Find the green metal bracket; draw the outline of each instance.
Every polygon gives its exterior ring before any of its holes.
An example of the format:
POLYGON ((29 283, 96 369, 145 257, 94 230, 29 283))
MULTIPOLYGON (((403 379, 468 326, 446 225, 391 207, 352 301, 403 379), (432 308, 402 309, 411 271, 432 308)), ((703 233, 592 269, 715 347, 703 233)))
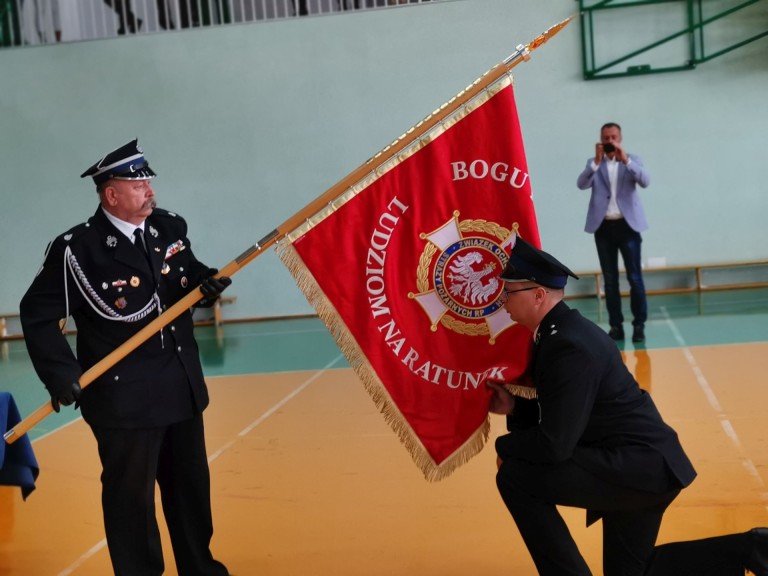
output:
MULTIPOLYGON (((743 0, 726 8, 722 8, 715 14, 705 17, 703 3, 707 0, 578 0, 580 9, 583 72, 585 80, 633 76, 695 69, 696 65, 710 60, 764 37, 768 36, 768 30, 762 30, 755 34, 743 38, 716 51, 707 53, 705 49, 705 28, 710 25, 752 5, 765 0, 743 0), (685 28, 619 56, 610 56, 607 62, 597 63, 596 46, 596 22, 601 14, 620 9, 663 5, 679 5, 684 14, 685 28), (687 39, 687 55, 680 61, 669 65, 629 64, 622 70, 619 65, 680 38, 687 39)), ((627 22, 633 37, 643 34, 631 22, 627 22)))

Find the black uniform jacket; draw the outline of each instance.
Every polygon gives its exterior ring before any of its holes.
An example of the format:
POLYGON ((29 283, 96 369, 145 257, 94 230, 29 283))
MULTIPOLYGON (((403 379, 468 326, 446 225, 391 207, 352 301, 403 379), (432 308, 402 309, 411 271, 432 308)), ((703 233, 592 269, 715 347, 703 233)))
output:
POLYGON ((616 344, 603 330, 561 301, 548 313, 539 326, 539 343, 534 346, 532 368, 538 399, 530 401, 517 399, 515 412, 507 421, 512 433, 497 438, 496 447, 501 458, 512 457, 542 464, 563 462, 571 459, 578 465, 611 483, 653 493, 662 493, 689 485, 697 475, 680 443, 676 432, 663 421, 650 395, 641 389, 623 362, 616 344))
MULTIPOLYGON (((39 377, 47 387, 78 381, 82 373, 119 346, 200 283, 210 269, 195 258, 188 239, 186 222, 176 214, 156 208, 145 222, 145 238, 152 266, 141 249, 113 226, 100 206, 93 217, 56 238, 48 247, 43 265, 20 303, 20 317, 29 354, 39 377), (76 356, 59 327, 59 321, 69 316, 74 319, 77 329, 76 356)), ((161 426, 180 421, 202 411, 208 405, 208 396, 193 330, 192 312, 187 310, 83 390, 80 403, 84 419, 91 425, 124 428, 161 426)))

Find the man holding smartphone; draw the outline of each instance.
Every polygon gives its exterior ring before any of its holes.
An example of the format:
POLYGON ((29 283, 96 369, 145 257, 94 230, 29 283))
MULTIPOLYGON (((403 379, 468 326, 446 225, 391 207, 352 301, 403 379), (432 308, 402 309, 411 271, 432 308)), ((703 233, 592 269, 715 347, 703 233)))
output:
POLYGON ((641 265, 641 232, 648 228, 647 222, 637 187, 646 188, 650 182, 649 176, 638 156, 626 153, 623 148, 621 126, 610 121, 601 127, 600 140, 595 147, 595 156, 588 160, 585 168, 577 178, 577 187, 582 190, 591 189, 591 194, 584 231, 594 234, 597 251, 604 282, 604 289, 610 326, 609 335, 615 340, 624 340, 623 318, 619 285, 618 256, 621 252, 630 289, 630 307, 633 317, 632 341, 637 343, 646 341, 644 329, 647 318, 647 303, 641 265))

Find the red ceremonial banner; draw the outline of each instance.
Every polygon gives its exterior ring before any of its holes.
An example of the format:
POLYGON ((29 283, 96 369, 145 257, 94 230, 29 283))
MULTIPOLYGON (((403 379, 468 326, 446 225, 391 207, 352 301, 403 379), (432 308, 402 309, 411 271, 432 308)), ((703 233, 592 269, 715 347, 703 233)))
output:
MULTIPOLYGON (((507 390, 524 397, 535 397, 535 390, 515 380, 525 370, 530 344, 529 337, 504 314, 497 301, 502 288, 497 275, 508 262, 508 249, 518 234, 540 245, 509 71, 566 26, 571 17, 548 29, 491 69, 457 95, 218 271, 217 277, 232 276, 273 244, 318 314, 323 319, 378 406, 430 481, 442 478, 482 449, 489 433, 487 380, 508 382, 507 390)), ((78 382, 83 389, 157 332, 184 313, 204 295, 198 286, 83 374, 78 382)), ((54 411, 48 401, 2 435, 10 445, 54 411)))
POLYGON ((324 211, 285 237, 277 252, 335 338, 357 375, 428 480, 442 479, 481 450, 488 437, 490 392, 486 380, 513 382, 526 370, 531 344, 531 332, 511 321, 498 300, 504 284, 498 277, 506 264, 516 234, 540 246, 528 171, 511 79, 508 74, 408 146, 338 197, 324 211))

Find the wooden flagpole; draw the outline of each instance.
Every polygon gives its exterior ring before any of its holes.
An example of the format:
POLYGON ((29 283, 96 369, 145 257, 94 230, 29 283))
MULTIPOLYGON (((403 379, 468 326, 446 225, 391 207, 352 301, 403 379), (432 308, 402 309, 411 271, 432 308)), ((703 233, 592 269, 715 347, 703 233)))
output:
MULTIPOLYGON (((529 60, 531 52, 546 42, 573 20, 573 16, 551 27, 526 45, 518 45, 514 53, 488 71, 457 95, 329 189, 218 271, 217 276, 232 276, 264 251, 323 209, 344 192, 380 167, 391 158, 436 127, 445 119, 496 82, 520 62, 529 60)), ((79 380, 80 388, 84 389, 100 376, 192 306, 204 296, 198 286, 113 351, 82 374, 79 380)), ((47 402, 6 432, 3 437, 8 444, 12 443, 53 412, 51 403, 47 402)))

